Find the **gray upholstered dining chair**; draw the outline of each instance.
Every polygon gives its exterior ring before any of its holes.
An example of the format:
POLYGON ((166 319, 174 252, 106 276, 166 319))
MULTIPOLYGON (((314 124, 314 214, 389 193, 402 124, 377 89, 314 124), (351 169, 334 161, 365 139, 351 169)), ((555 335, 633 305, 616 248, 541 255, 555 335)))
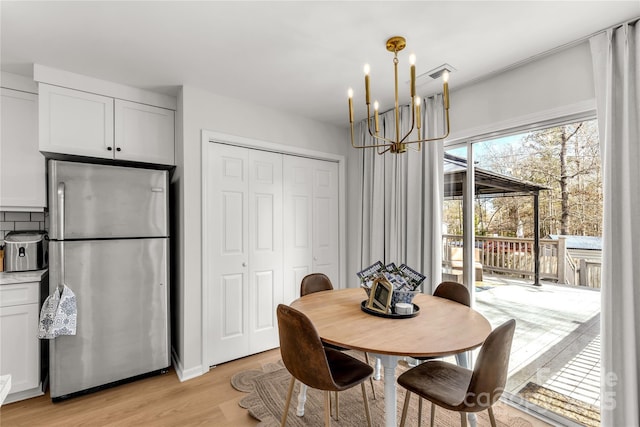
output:
POLYGON ((283 363, 292 376, 289 386, 282 418, 281 427, 285 427, 295 381, 297 380, 309 387, 324 391, 324 414, 325 426, 330 427, 330 391, 336 392, 345 390, 361 384, 362 393, 367 421, 367 425, 371 427, 371 419, 364 381, 373 374, 373 367, 337 350, 325 347, 309 318, 301 312, 291 307, 281 304, 277 308, 280 347, 283 363))
MULTIPOLYGON (((302 279, 300 289, 300 296, 304 296, 312 293, 334 289, 331 281, 328 276, 322 273, 312 273, 307 275, 302 279)), ((348 349, 324 342, 322 343, 327 347, 329 347, 341 351, 349 350, 348 349)), ((376 396, 372 377, 370 381, 373 399, 375 400, 376 396)), ((368 354, 364 351, 365 361, 368 365, 369 363, 368 354)), ((336 414, 339 406, 337 395, 336 396, 336 414)))
POLYGON ((404 403, 400 427, 404 426, 412 393, 432 402, 431 419, 431 427, 434 423, 436 405, 449 410, 460 412, 462 427, 467 427, 466 413, 488 410, 492 427, 496 426, 492 406, 501 396, 507 380, 509 358, 516 322, 512 319, 494 329, 489 335, 481 347, 474 369, 470 370, 441 360, 431 360, 410 369, 399 376, 397 380, 398 384, 407 390, 404 403))

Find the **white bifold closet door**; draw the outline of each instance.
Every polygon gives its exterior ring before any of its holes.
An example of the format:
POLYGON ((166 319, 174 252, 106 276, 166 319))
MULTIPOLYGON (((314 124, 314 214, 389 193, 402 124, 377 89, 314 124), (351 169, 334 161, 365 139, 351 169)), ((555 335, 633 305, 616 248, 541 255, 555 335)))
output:
POLYGON ((215 143, 209 143, 205 154, 208 162, 204 200, 207 214, 206 243, 208 259, 202 259, 205 264, 203 281, 207 287, 208 303, 208 315, 205 324, 207 332, 209 365, 215 365, 279 346, 277 326, 276 308, 279 303, 288 304, 299 296, 300 281, 307 273, 320 272, 327 274, 337 287, 339 276, 339 249, 338 164, 332 162, 215 143))
POLYGON ((300 284, 303 277, 308 274, 317 272, 326 274, 337 287, 339 274, 338 221, 338 163, 292 156, 284 156, 283 164, 284 194, 284 272, 285 276, 284 301, 287 305, 300 296, 300 284))
POLYGON ((208 239, 210 262, 207 277, 203 278, 208 288, 208 322, 209 364, 213 365, 279 346, 275 307, 282 302, 283 285, 282 268, 283 247, 282 226, 282 155, 220 144, 209 144, 209 193, 203 203, 208 203, 208 239))

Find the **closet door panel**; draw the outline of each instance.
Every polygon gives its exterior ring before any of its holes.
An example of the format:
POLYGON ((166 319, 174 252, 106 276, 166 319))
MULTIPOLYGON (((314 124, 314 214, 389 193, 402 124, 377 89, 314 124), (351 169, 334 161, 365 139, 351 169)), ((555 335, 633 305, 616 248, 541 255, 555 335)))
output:
POLYGON ((217 144, 210 144, 206 153, 208 157, 209 171, 207 178, 207 193, 203 203, 207 203, 208 223, 206 236, 210 259, 203 260, 205 271, 204 281, 208 291, 208 318, 204 320, 207 324, 209 364, 213 365, 245 356, 249 353, 250 334, 249 329, 249 274, 247 265, 249 257, 248 244, 248 201, 249 193, 248 170, 248 153, 246 149, 217 144))
POLYGON ((284 233, 284 301, 287 305, 300 296, 299 292, 301 279, 307 274, 313 272, 312 259, 312 212, 313 174, 310 168, 313 161, 309 159, 285 155, 283 160, 284 200, 284 222, 285 226, 284 233))
POLYGON ((339 275, 339 248, 338 193, 338 164, 333 162, 314 160, 312 169, 313 173, 312 234, 313 271, 326 274, 337 287, 339 275))
POLYGON ((282 155, 256 150, 249 150, 249 264, 250 278, 249 283, 250 339, 250 352, 255 353, 279 346, 276 312, 277 305, 282 302, 282 265, 283 261, 282 194, 282 155))

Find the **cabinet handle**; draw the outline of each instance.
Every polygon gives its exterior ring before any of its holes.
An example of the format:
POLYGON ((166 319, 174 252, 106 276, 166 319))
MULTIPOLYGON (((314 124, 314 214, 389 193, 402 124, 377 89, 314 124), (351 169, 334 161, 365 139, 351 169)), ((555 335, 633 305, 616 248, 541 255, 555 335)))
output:
POLYGON ((112 151, 112 147, 107 147, 108 152, 109 151, 112 151))
POLYGON ((122 150, 120 149, 122 148, 118 147, 117 146, 116 151, 120 152, 122 150))
POLYGON ((244 261, 242 264, 242 267, 246 267, 247 265, 246 261, 245 263, 244 261))

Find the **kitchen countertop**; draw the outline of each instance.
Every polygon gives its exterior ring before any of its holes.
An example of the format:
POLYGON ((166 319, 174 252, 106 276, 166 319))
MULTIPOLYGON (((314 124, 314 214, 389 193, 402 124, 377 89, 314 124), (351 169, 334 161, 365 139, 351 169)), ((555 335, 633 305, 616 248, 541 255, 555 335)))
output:
POLYGON ((20 272, 0 272, 0 285, 4 285, 22 283, 39 281, 48 273, 48 269, 44 269, 40 270, 20 272))

